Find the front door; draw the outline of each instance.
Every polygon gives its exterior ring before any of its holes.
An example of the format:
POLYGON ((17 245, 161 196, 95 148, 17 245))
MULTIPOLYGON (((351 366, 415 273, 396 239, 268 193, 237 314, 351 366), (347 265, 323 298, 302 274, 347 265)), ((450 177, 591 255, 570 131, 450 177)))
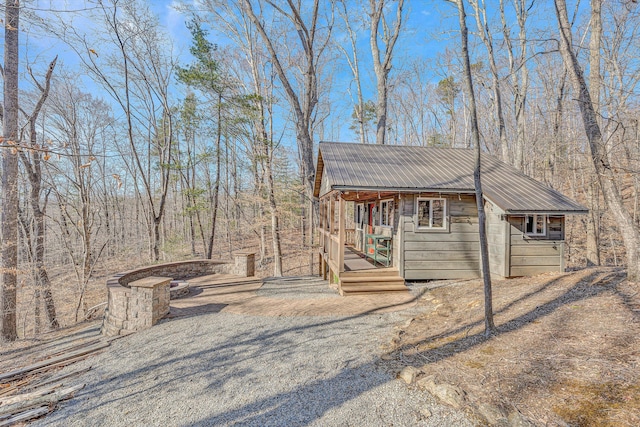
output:
MULTIPOLYGON (((368 204, 368 217, 367 234, 374 234, 374 227, 376 216, 378 213, 377 204, 376 202, 372 202, 368 204)), ((367 236, 365 246, 369 255, 373 255, 374 253, 373 240, 367 236)))

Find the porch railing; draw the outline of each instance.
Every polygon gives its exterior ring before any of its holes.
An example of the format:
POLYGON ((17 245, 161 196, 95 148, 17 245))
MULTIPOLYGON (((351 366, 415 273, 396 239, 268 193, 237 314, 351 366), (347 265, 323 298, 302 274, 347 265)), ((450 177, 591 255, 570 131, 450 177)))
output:
POLYGON ((352 229, 348 228, 346 229, 345 230, 345 244, 353 246, 355 246, 356 240, 356 231, 353 227, 352 229))

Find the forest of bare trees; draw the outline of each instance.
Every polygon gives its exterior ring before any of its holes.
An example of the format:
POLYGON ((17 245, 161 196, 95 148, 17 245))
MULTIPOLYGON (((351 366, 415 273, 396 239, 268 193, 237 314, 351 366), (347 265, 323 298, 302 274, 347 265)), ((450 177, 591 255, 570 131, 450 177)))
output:
POLYGON ((640 6, 632 0, 601 1, 471 0, 408 2, 400 0, 214 0, 162 2, 162 7, 145 0, 100 0, 80 2, 66 9, 49 2, 10 0, 3 4, 4 39, 2 123, 2 339, 28 337, 85 319, 106 300, 105 276, 140 265, 196 257, 227 258, 237 249, 255 249, 261 276, 309 273, 317 208, 312 198, 317 143, 322 140, 470 148, 476 146, 589 207, 589 215, 570 218, 566 233, 567 266, 626 265, 630 280, 640 277, 640 124, 638 119, 640 66, 640 6), (469 50, 461 46, 459 8, 465 8, 469 50), (464 55, 467 51, 474 98, 469 96, 464 55), (169 15, 180 24, 167 25, 169 15))

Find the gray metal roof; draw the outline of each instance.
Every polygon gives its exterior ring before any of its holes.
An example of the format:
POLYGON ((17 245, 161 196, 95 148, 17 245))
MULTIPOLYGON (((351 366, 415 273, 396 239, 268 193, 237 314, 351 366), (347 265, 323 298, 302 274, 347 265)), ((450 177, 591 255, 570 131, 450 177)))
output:
MULTIPOLYGON (((320 142, 315 195, 320 196, 320 179, 324 170, 330 188, 340 190, 386 190, 418 192, 474 192, 473 174, 475 155, 474 150, 464 149, 348 143, 320 142)), ((481 159, 483 195, 507 213, 536 213, 587 213, 587 209, 560 193, 529 177, 512 167, 487 154, 483 154, 481 159)))

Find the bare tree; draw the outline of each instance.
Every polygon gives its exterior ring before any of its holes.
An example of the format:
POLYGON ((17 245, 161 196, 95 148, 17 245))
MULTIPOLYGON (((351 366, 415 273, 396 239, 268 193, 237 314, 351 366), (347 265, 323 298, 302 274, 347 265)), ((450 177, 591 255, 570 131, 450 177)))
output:
POLYGON ((96 208, 97 183, 100 179, 97 156, 101 144, 105 143, 105 131, 110 125, 112 120, 109 107, 102 101, 78 89, 73 77, 66 76, 58 81, 57 90, 51 101, 49 116, 51 138, 57 147, 57 153, 64 154, 59 161, 47 163, 51 190, 57 201, 59 213, 53 220, 58 224, 61 238, 60 242, 65 249, 76 279, 75 321, 85 318, 80 316, 81 309, 86 314, 88 306, 85 298, 86 290, 96 264, 100 258, 108 242, 109 236, 100 237, 100 210, 96 208))
POLYGON ((272 246, 274 261, 274 269, 273 273, 275 277, 282 276, 282 255, 280 231, 280 217, 276 200, 273 166, 274 159, 273 116, 273 96, 268 91, 273 89, 273 84, 266 87, 265 82, 259 71, 259 57, 254 37, 248 34, 248 39, 252 42, 249 57, 255 93, 259 95, 255 101, 255 106, 258 113, 253 121, 256 131, 256 144, 263 168, 267 183, 268 202, 271 216, 272 246), (267 123, 267 116, 271 126, 268 132, 267 123))
POLYGON ((503 111, 502 91, 500 84, 500 80, 494 47, 493 34, 490 29, 487 17, 485 0, 469 0, 474 12, 475 18, 478 31, 488 53, 489 67, 491 72, 492 86, 494 97, 493 103, 494 107, 499 136, 502 160, 510 164, 509 146, 507 138, 505 121, 503 111))
POLYGON ((461 39, 462 58, 464 73, 465 87, 469 101, 472 137, 476 153, 474 171, 474 181, 479 223, 479 234, 485 303, 485 335, 489 336, 495 331, 495 327, 493 318, 492 299, 492 289, 489 262, 488 248, 486 228, 486 216, 484 208, 484 203, 481 180, 481 152, 479 131, 475 97, 468 48, 468 31, 466 23, 466 15, 463 0, 454 0, 458 10, 461 39))
POLYGON ((129 147, 129 154, 124 160, 128 163, 138 196, 143 202, 144 217, 149 238, 149 252, 151 260, 160 260, 160 228, 165 211, 170 181, 173 137, 173 109, 170 103, 170 86, 173 80, 174 60, 163 46, 167 41, 158 30, 158 22, 145 5, 137 1, 113 0, 109 2, 100 1, 95 18, 100 27, 88 36, 80 31, 86 30, 74 27, 61 19, 60 26, 63 31, 62 37, 77 54, 85 69, 104 90, 110 95, 123 111, 126 128, 126 141, 129 147))
POLYGON ((342 51, 352 72, 355 85, 356 85, 356 96, 357 102, 354 109, 355 118, 357 122, 360 141, 363 144, 367 142, 367 134, 365 130, 365 126, 367 121, 365 117, 366 111, 366 106, 363 95, 362 84, 360 73, 360 63, 358 54, 357 39, 357 34, 352 25, 352 21, 356 19, 348 10, 346 1, 341 0, 336 3, 338 12, 344 23, 351 49, 349 53, 339 40, 336 44, 338 49, 342 51))
POLYGON ((458 96, 460 93, 460 83, 451 75, 439 81, 437 85, 436 91, 437 98, 444 109, 445 115, 449 120, 447 132, 448 130, 450 141, 449 146, 455 147, 456 145, 458 120, 456 108, 458 96))
POLYGON ((377 80, 377 102, 376 107, 377 123, 376 144, 385 144, 386 140, 388 100, 388 79, 392 66, 393 51, 402 27, 404 0, 397 0, 395 21, 391 29, 385 15, 385 7, 390 3, 386 0, 369 0, 370 7, 371 27, 370 42, 375 72, 377 80), (380 49, 380 41, 383 45, 383 50, 380 49))
POLYGON ((271 7, 270 13, 278 15, 286 20, 293 26, 302 49, 298 64, 299 73, 297 76, 282 60, 290 48, 282 46, 283 50, 278 51, 275 33, 268 33, 263 17, 257 14, 251 0, 241 0, 242 10, 249 18, 262 38, 274 68, 295 116, 296 136, 301 166, 302 179, 306 188, 306 198, 309 202, 308 218, 302 217, 307 221, 308 233, 310 244, 313 239, 314 218, 317 213, 317 206, 312 199, 315 175, 313 132, 315 118, 314 113, 318 103, 318 64, 329 42, 331 31, 331 22, 327 22, 327 26, 324 30, 317 28, 320 15, 320 0, 314 0, 309 11, 302 10, 302 4, 287 0, 287 10, 268 0, 263 3, 271 7), (302 82, 299 86, 293 85, 297 78, 301 78, 302 82))
POLYGON ((624 205, 622 196, 619 189, 615 172, 611 164, 605 141, 604 141, 598 121, 598 117, 582 70, 573 49, 571 26, 569 22, 565 0, 554 0, 560 38, 560 50, 574 90, 576 94, 581 114, 585 132, 589 145, 592 159, 605 200, 614 217, 621 232, 626 252, 628 277, 630 281, 640 281, 640 233, 632 217, 624 205))
POLYGON ((180 111, 178 128, 181 133, 183 144, 177 144, 174 166, 178 171, 182 184, 182 192, 186 200, 185 214, 188 218, 189 236, 192 256, 196 256, 196 228, 203 248, 207 247, 201 215, 204 206, 201 201, 204 190, 199 185, 197 165, 209 158, 207 153, 200 152, 197 148, 196 140, 201 131, 203 119, 199 110, 195 94, 189 93, 184 100, 180 111))
MULTIPOLYGON (((52 75, 57 61, 57 55, 50 63, 46 73, 44 83, 39 83, 29 66, 28 71, 39 92, 38 99, 31 113, 26 115, 29 138, 29 150, 20 150, 20 159, 26 171, 30 187, 29 198, 29 203, 33 217, 33 221, 26 221, 26 214, 20 215, 23 230, 32 229, 25 240, 32 260, 35 266, 36 289, 35 294, 36 334, 40 332, 38 328, 40 323, 39 315, 40 297, 44 300, 48 323, 51 328, 55 329, 59 327, 50 281, 45 262, 45 221, 46 199, 41 206, 43 179, 42 171, 44 158, 49 156, 43 144, 38 144, 36 128, 37 121, 43 106, 49 95, 52 75)), ((27 139, 21 136, 21 140, 27 139)))
POLYGON ((19 105, 18 101, 19 25, 20 0, 8 0, 5 5, 5 17, 4 24, 5 30, 3 75, 4 79, 3 122, 3 136, 2 145, 6 147, 2 151, 2 273, 2 338, 11 341, 17 339, 17 324, 16 320, 18 257, 18 146, 18 121, 19 105))
MULTIPOLYGON (((229 67, 235 70, 237 83, 247 95, 240 95, 241 115, 245 115, 247 128, 244 134, 247 141, 247 151, 250 155, 255 192, 258 197, 258 213, 261 218, 265 213, 263 198, 269 207, 271 227, 271 243, 274 261, 274 276, 282 276, 281 220, 276 197, 276 186, 274 176, 274 154, 278 145, 274 138, 274 119, 273 110, 275 97, 274 93, 275 87, 274 81, 276 72, 269 62, 270 54, 260 42, 262 38, 249 16, 242 14, 235 4, 228 2, 216 2, 208 6, 213 16, 212 24, 222 28, 222 31, 234 40, 239 49, 239 60, 229 67), (242 65, 248 62, 248 68, 242 65)), ((260 259, 266 258, 266 223, 258 221, 261 246, 260 259)), ((239 4, 240 9, 244 6, 239 4)))
POLYGON ((536 0, 532 0, 528 5, 526 0, 513 0, 513 4, 518 25, 518 40, 519 44, 517 54, 514 51, 513 42, 510 29, 507 21, 505 7, 505 0, 500 0, 500 10, 504 39, 507 46, 507 50, 509 61, 509 69, 514 97, 514 108, 516 123, 516 138, 514 150, 513 163, 518 169, 523 170, 525 165, 524 158, 526 131, 526 119, 527 97, 529 89, 529 72, 527 64, 527 55, 528 39, 526 31, 529 12, 536 0))
MULTIPOLYGON (((602 77, 601 72, 602 17, 601 12, 601 0, 591 0, 591 26, 589 48, 589 89, 592 99, 595 113, 597 117, 599 127, 602 129, 600 98, 602 77)), ((599 230, 599 190, 597 180, 591 173, 590 178, 587 184, 588 201, 590 209, 586 221, 586 261, 588 266, 596 265, 600 265, 599 230)))

